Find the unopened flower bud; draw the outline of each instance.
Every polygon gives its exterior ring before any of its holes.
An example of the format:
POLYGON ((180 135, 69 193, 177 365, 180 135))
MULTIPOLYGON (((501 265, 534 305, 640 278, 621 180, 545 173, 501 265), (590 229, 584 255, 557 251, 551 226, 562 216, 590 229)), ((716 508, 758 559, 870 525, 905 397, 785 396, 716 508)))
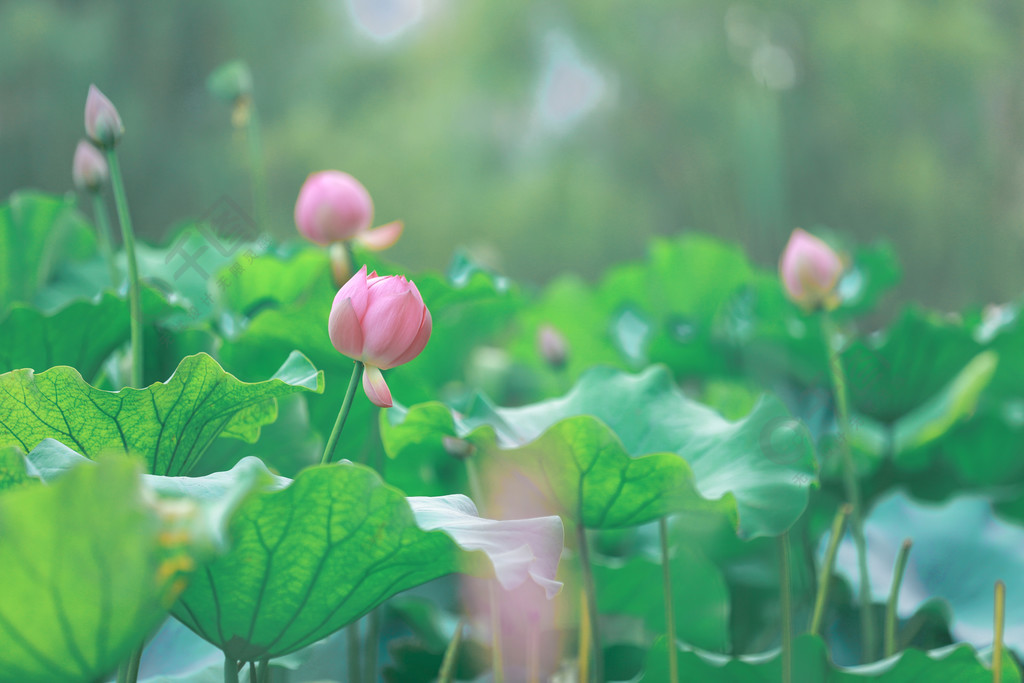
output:
POLYGON ((85 140, 81 140, 76 149, 73 161, 72 173, 75 186, 81 190, 95 193, 99 191, 103 184, 108 180, 109 174, 108 166, 103 154, 93 145, 85 140))
POLYGON ((103 148, 109 148, 115 146, 122 136, 125 129, 117 110, 107 97, 94 85, 90 85, 85 110, 85 130, 90 139, 99 146, 103 148))
POLYGON ((568 345, 564 336, 550 324, 545 324, 539 328, 537 336, 537 345, 539 353, 552 368, 560 370, 566 366, 568 351, 568 345))
POLYGON ((459 460, 464 460, 474 455, 476 448, 474 444, 467 440, 446 435, 442 439, 443 446, 446 452, 451 456, 459 460))
POLYGON ((322 245, 327 245, 336 242, 355 241, 368 250, 379 251, 394 245, 403 232, 403 222, 397 221, 372 228, 373 202, 366 188, 351 175, 339 171, 329 170, 311 174, 302 186, 295 207, 295 221, 299 232, 309 240, 322 245))
POLYGON ((780 260, 779 270, 783 285, 789 298, 807 311, 822 308, 828 310, 836 307, 839 303, 836 288, 844 268, 841 258, 827 243, 801 229, 796 229, 792 234, 780 260))
POLYGON ((240 60, 235 60, 223 64, 216 68, 207 79, 207 88, 214 97, 228 103, 234 103, 241 98, 247 98, 251 96, 253 85, 252 74, 247 64, 240 60))

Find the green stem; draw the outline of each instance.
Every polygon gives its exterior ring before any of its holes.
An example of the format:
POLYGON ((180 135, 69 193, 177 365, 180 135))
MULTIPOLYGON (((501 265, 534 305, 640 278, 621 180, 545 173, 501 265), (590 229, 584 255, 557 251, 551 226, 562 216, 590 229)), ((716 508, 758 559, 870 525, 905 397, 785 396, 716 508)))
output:
POLYGON ((268 658, 262 658, 259 662, 258 666, 257 683, 269 683, 270 679, 270 667, 268 658))
POLYGON ((257 675, 256 662, 251 660, 250 659, 249 663, 249 682, 253 683, 257 681, 257 675))
POLYGON ((143 383, 143 358, 142 315, 140 293, 140 285, 135 247, 135 240, 121 171, 115 149, 110 147, 106 152, 116 207, 121 229, 128 274, 128 290, 130 309, 130 334, 132 354, 131 379, 130 386, 141 389, 143 383))
POLYGON ((348 656, 348 667, 349 681, 352 683, 358 683, 361 679, 360 646, 359 623, 358 620, 348 625, 346 629, 348 656))
POLYGON ((884 639, 885 657, 892 657, 897 651, 897 617, 896 613, 899 593, 912 543, 908 538, 903 543, 898 554, 891 588, 887 604, 884 639))
POLYGON ((253 202, 260 230, 266 232, 269 228, 269 216, 267 196, 267 185, 261 136, 261 126, 255 101, 251 99, 247 128, 248 150, 253 202))
POLYGON ((336 421, 322 457, 321 464, 327 464, 331 462, 337 445, 352 405, 355 393, 362 375, 364 364, 360 361, 355 361, 353 371, 348 388, 336 421))
POLYGON ((378 648, 380 637, 381 623, 380 606, 371 612, 368 617, 368 622, 367 635, 364 650, 364 656, 363 679, 364 683, 377 683, 378 648))
POLYGON ((239 683, 239 669, 238 662, 226 656, 224 666, 224 679, 225 683, 239 683))
POLYGON ((665 611, 668 646, 669 670, 669 683, 678 683, 678 657, 676 641, 674 603, 671 579, 671 569, 669 552, 667 518, 662 516, 659 520, 659 529, 661 545, 661 555, 663 579, 663 598, 665 602, 665 611))
POLYGON ((590 558, 588 543, 584 526, 577 520, 576 526, 581 565, 591 631, 594 680, 600 683, 605 682, 602 644, 599 627, 599 616, 596 597, 596 588, 590 558))
POLYGON ((992 658, 993 683, 1001 683, 1003 667, 1003 645, 1005 618, 1005 583, 1001 580, 997 580, 995 587, 994 640, 992 658))
POLYGON ((454 677, 457 661, 458 653, 461 642, 464 625, 462 619, 458 623, 454 634, 446 649, 442 663, 439 676, 438 683, 451 683, 455 680, 454 677))
POLYGON ((108 267, 112 287, 116 289, 119 285, 119 275, 115 260, 110 223, 106 205, 99 191, 92 193, 94 220, 96 224, 98 245, 108 267))
POLYGON ((866 542, 864 535, 861 496, 854 461, 849 445, 849 415, 846 380, 839 351, 834 344, 837 333, 827 313, 821 313, 822 330, 829 358, 829 366, 837 413, 839 428, 838 440, 841 454, 845 494, 851 507, 850 526, 857 553, 860 578, 859 595, 861 619, 863 658, 866 662, 873 661, 877 648, 871 601, 866 542))
POLYGON ((809 634, 819 636, 830 589, 831 580, 838 548, 851 508, 849 504, 844 504, 837 513, 833 521, 829 543, 827 547, 825 558, 819 574, 817 592, 809 634))
POLYGON ((144 647, 144 643, 132 652, 128 660, 122 663, 118 670, 117 683, 136 683, 138 677, 141 659, 144 647))
POLYGON ((778 537, 778 547, 780 567, 780 604, 782 628, 781 639, 782 679, 783 683, 792 683, 792 608, 791 585, 791 573, 789 553, 789 532, 787 531, 778 537))

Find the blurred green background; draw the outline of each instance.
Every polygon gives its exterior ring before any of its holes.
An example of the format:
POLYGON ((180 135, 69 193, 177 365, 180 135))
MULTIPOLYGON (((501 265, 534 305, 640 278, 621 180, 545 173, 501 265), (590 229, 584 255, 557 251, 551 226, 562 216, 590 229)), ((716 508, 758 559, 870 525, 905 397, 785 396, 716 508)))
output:
POLYGON ((567 269, 592 277, 617 260, 642 256, 649 236, 696 229, 742 242, 760 263, 773 264, 791 228, 823 225, 863 242, 883 237, 895 243, 907 268, 901 295, 943 308, 1014 298, 1024 287, 1024 4, 1007 0, 856 0, 840 2, 793 0, 738 4, 701 0, 478 2, 443 0, 312 0, 290 3, 226 1, 157 3, 0 0, 0 196, 22 186, 61 192, 71 188, 70 168, 88 86, 95 82, 118 106, 128 129, 120 150, 137 227, 147 240, 161 240, 175 222, 200 215, 224 194, 251 208, 244 132, 232 128, 230 106, 211 97, 204 84, 212 69, 240 57, 252 68, 263 131, 273 233, 291 234, 293 199, 308 172, 335 167, 360 177, 376 200, 378 221, 405 218, 407 235, 388 256, 414 269, 444 267, 456 245, 465 245, 516 279, 540 283, 567 269))

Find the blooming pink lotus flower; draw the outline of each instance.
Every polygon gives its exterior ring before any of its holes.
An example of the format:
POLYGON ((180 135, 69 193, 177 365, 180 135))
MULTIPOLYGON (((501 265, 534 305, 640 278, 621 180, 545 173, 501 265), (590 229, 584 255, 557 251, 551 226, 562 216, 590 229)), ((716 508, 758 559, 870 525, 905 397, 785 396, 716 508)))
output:
POLYGON ((117 144, 124 132, 124 127, 117 110, 108 98, 94 85, 90 85, 85 110, 85 129, 88 136, 93 142, 103 148, 111 148, 117 144))
POLYGON ((403 229, 402 221, 398 221, 370 229, 373 213, 373 202, 368 192, 362 184, 350 175, 339 171, 330 170, 311 174, 302 186, 295 207, 295 221, 299 230, 305 237, 318 244, 327 245, 336 242, 353 240, 374 251, 383 250, 393 245, 399 238, 403 229))
POLYGON ((365 264, 338 292, 334 299, 328 322, 328 331, 332 343, 339 352, 364 364, 363 387, 370 401, 381 407, 392 407, 392 397, 381 371, 409 362, 422 352, 431 334, 432 318, 415 284, 402 276, 377 276, 375 271, 368 276, 365 264))
POLYGON ((803 230, 798 228, 792 234, 780 259, 779 270, 784 287, 790 299, 806 310, 811 310, 819 308, 830 309, 838 305, 838 297, 835 290, 844 268, 841 258, 827 243, 803 230))
POLYGON ((96 147, 86 140, 80 140, 76 149, 73 161, 72 172, 74 184, 78 189, 96 193, 109 177, 109 171, 107 163, 102 153, 96 147))

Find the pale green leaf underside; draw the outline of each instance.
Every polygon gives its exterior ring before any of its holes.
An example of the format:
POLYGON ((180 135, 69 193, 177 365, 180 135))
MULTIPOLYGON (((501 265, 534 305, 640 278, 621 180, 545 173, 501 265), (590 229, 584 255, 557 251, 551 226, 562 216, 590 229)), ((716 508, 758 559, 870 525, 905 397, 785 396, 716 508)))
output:
POLYGON ((214 438, 224 435, 252 442, 258 438, 261 426, 276 419, 277 408, 275 398, 302 390, 322 392, 323 378, 302 354, 294 352, 271 380, 247 384, 227 373, 205 353, 184 358, 167 383, 156 383, 143 389, 125 388, 116 393, 92 388, 74 368, 60 366, 38 373, 22 369, 0 375, 0 447, 14 445, 28 452, 46 438, 53 438, 91 459, 105 452, 127 452, 144 458, 150 473, 173 475, 187 473, 214 438))
POLYGON ((177 618, 238 661, 286 655, 345 626, 394 594, 455 571, 490 572, 489 556, 499 580, 510 587, 529 579, 549 589, 557 588, 554 575, 562 543, 561 523, 555 517, 500 523, 477 518, 471 502, 461 496, 409 500, 366 467, 344 464, 306 469, 286 488, 257 495, 244 504, 229 528, 234 542, 231 551, 198 575, 172 611, 177 618))
POLYGON ((95 681, 110 672, 165 615, 172 599, 170 580, 158 578, 161 564, 170 554, 158 544, 162 524, 154 509, 143 502, 136 464, 121 459, 90 467, 78 467, 52 486, 26 486, 0 494, 0 564, 4 575, 0 585, 0 680, 23 683, 59 681, 95 681))

